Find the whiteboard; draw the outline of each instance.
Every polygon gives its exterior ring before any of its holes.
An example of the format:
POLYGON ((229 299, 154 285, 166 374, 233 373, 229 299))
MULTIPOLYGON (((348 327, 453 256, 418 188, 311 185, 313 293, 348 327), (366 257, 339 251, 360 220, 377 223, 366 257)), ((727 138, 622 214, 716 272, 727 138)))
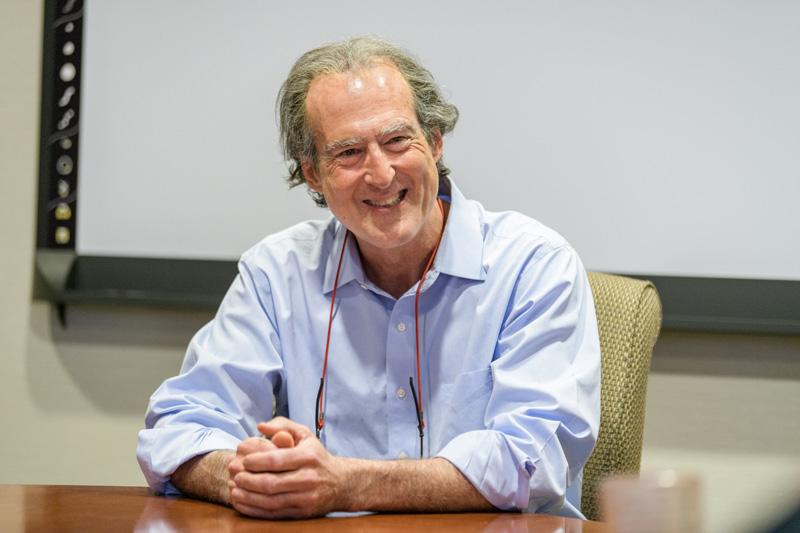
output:
POLYGON ((454 132, 444 140, 444 158, 462 192, 493 210, 518 210, 558 230, 573 244, 590 270, 656 275, 800 280, 800 208, 800 31, 800 3, 785 1, 630 1, 590 2, 408 0, 400 4, 369 1, 301 2, 162 0, 108 1, 86 0, 84 8, 79 175, 76 250, 81 255, 214 259, 234 259, 265 236, 303 219, 328 217, 300 187, 288 192, 273 110, 279 87, 296 58, 313 47, 348 36, 374 33, 410 48, 428 67, 462 115, 454 132))

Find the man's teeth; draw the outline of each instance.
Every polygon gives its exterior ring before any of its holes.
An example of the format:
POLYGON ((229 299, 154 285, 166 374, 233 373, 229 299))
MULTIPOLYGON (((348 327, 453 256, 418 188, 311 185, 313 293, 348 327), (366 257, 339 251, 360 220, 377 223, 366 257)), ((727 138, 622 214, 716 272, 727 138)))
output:
POLYGON ((401 191, 393 197, 380 201, 373 201, 367 200, 369 201, 365 202, 372 206, 379 207, 385 207, 393 205, 399 203, 402 199, 406 191, 401 191))

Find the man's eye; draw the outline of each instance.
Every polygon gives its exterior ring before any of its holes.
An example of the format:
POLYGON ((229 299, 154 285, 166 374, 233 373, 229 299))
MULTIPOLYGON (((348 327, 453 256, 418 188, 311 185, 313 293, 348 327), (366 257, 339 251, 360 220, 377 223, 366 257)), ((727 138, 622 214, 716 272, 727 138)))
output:
POLYGON ((384 145, 393 150, 404 150, 409 142, 409 137, 404 135, 400 135, 390 138, 384 145))
POLYGON ((358 150, 354 148, 350 148, 343 151, 339 153, 339 157, 346 157, 344 158, 355 156, 358 152, 358 150))

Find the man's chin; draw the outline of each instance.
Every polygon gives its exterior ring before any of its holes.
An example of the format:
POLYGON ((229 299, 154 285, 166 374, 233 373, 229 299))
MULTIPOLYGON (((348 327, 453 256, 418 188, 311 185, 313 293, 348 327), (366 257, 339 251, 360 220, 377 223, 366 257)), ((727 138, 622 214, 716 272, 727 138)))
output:
POLYGON ((397 226, 393 226, 387 230, 373 227, 359 233, 352 232, 358 242, 360 247, 370 247, 387 251, 397 249, 401 249, 412 241, 414 236, 411 232, 401 231, 397 231, 397 226))

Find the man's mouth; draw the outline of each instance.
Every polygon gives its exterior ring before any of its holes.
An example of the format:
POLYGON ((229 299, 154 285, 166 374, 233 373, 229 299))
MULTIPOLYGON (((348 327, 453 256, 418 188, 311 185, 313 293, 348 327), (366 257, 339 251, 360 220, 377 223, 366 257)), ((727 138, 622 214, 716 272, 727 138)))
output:
POLYGON ((372 207, 390 207, 397 204, 403 200, 407 193, 407 189, 403 189, 394 196, 386 199, 378 201, 368 200, 364 200, 364 203, 372 207))

